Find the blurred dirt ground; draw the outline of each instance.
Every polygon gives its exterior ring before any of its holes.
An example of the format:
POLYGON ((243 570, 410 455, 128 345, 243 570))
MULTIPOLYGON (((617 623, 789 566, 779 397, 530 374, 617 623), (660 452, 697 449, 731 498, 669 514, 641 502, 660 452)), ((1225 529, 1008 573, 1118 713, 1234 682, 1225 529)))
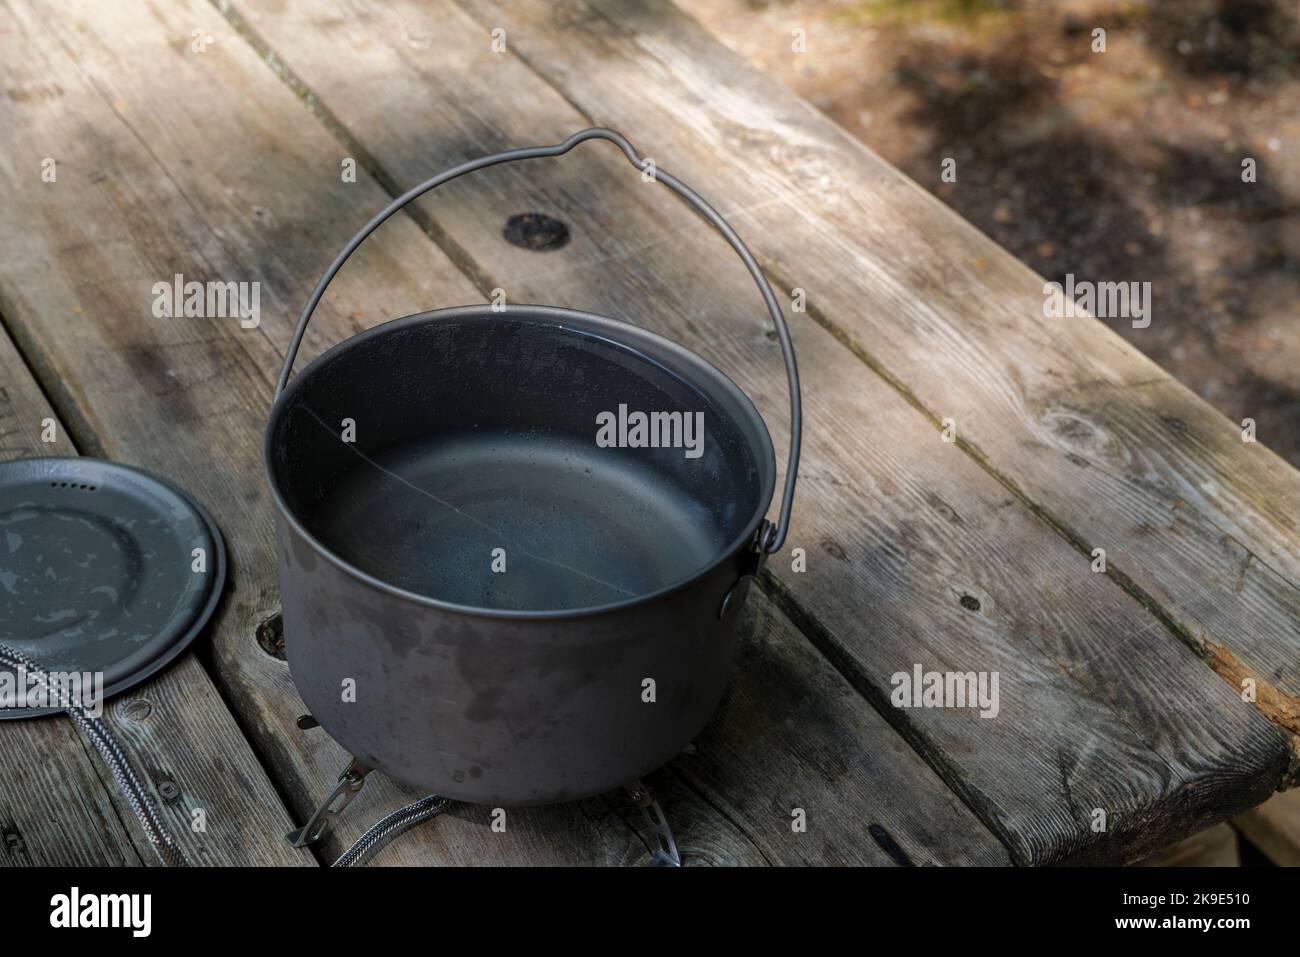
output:
POLYGON ((1151 327, 1134 330, 1128 320, 1108 320, 1112 327, 1234 421, 1255 418, 1260 440, 1300 467, 1300 0, 1186 0, 1137 2, 950 0, 676 0, 730 46, 777 76, 1048 279, 1152 282, 1151 327), (957 183, 941 182, 941 163, 947 156, 957 160, 957 183), (1242 182, 1242 160, 1255 159, 1257 182, 1242 182), (1093 52, 1093 29, 1105 29, 1106 52, 1093 52), (792 50, 796 29, 804 32, 806 52, 792 50))

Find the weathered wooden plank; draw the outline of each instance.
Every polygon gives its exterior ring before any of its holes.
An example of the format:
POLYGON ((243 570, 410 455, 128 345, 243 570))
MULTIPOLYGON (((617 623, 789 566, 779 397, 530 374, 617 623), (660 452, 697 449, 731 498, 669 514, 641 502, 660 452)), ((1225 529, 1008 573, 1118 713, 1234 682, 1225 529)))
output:
MULTIPOLYGON (((942 442, 923 416, 818 326, 796 321, 794 336, 805 373, 805 471, 791 544, 809 552, 809 572, 791 573, 788 557, 772 564, 774 585, 805 628, 1011 847, 1016 860, 1034 862, 1100 856, 1131 860, 1261 800, 1281 778, 1289 756, 1284 737, 1213 675, 1141 608, 959 449, 942 442), (1003 716, 989 722, 966 710, 895 711, 888 703, 890 676, 919 663, 928 668, 1001 672, 1003 716), (1095 808, 1108 813, 1109 830, 1094 834, 1090 823, 1095 808)), ((783 380, 755 294, 740 270, 692 217, 645 184, 622 159, 596 147, 547 169, 503 167, 457 184, 422 207, 421 222, 515 301, 547 301, 594 309, 642 323, 689 344, 729 373, 756 399, 781 449, 785 440, 783 380), (508 215, 531 210, 558 213, 574 234, 568 246, 542 256, 504 243, 498 233, 508 215)), ((604 114, 581 115, 515 57, 491 51, 490 29, 500 23, 518 41, 521 21, 513 15, 472 20, 450 3, 355 5, 309 14, 280 5, 252 3, 238 9, 278 57, 394 182, 406 187, 438 168, 504 146, 553 141, 604 114), (410 53, 409 39, 437 35, 436 51, 410 53), (346 58, 346 78, 332 67, 346 58)), ((729 214, 753 201, 746 185, 715 182, 711 197, 729 214)), ((697 182, 705 170, 676 163, 653 139, 640 146, 666 168, 697 182)))
POLYGON ((0 751, 0 841, 0 866, 138 866, 142 859, 115 811, 113 801, 69 722, 61 718, 26 721, 20 729, 4 731, 0 751))
MULTIPOLYGON (((1257 681, 1260 708, 1281 726, 1300 733, 1300 474, 1260 444, 1242 443, 1242 431, 1101 324, 1088 318, 1044 320, 1043 280, 775 81, 753 69, 665 1, 650 0, 607 7, 585 2, 463 0, 485 30, 499 25, 541 80, 552 85, 589 117, 637 129, 653 151, 691 169, 705 194, 729 195, 757 253, 786 286, 804 288, 815 316, 935 422, 952 418, 960 445, 1085 552, 1104 548, 1110 576, 1169 620, 1178 635, 1236 689, 1247 676, 1257 681)), ((1222 175, 1242 189, 1237 167, 1228 162, 1222 175)))
MULTIPOLYGON (((160 676, 113 701, 107 712, 109 723, 140 774, 152 784, 161 810, 192 865, 230 865, 314 866, 317 862, 310 851, 293 849, 278 838, 293 826, 290 814, 196 655, 188 654, 160 676), (176 785, 179 795, 165 801, 157 792, 164 781, 176 785)), ((113 797, 124 820, 131 811, 116 789, 113 797)))
POLYGON ((1232 819, 1231 824, 1275 864, 1281 866, 1300 867, 1300 789, 1294 789, 1273 796, 1258 807, 1250 810, 1232 819))
MULTIPOLYGON (((179 788, 179 796, 167 802, 154 795, 165 820, 193 864, 313 864, 312 856, 257 839, 258 829, 288 827, 287 812, 211 681, 195 657, 187 654, 156 678, 109 703, 103 715, 139 775, 156 788, 165 780, 179 788)), ((9 853, 3 861, 51 864, 157 864, 157 856, 103 762, 66 718, 0 722, 0 777, 5 782, 0 802, 0 825, 22 837, 23 850, 9 853)), ((0 458, 77 454, 65 431, 6 334, 0 329, 0 458), (43 442, 43 421, 54 420, 56 442, 43 442)))
MULTIPOLYGON (((141 860, 114 808, 114 804, 75 728, 64 718, 0 722, 0 864, 11 866, 138 865, 141 860)), ((0 460, 41 455, 68 455, 77 453, 57 419, 53 443, 41 442, 44 420, 56 418, 5 331, 0 327, 0 460)))
MULTIPOLYGON (((1008 853, 982 828, 972 828, 973 816, 926 765, 767 598, 755 589, 750 596, 735 676, 716 717, 697 741, 695 751, 682 756, 652 780, 652 786, 670 772, 679 775, 690 789, 724 811, 726 819, 745 822, 744 837, 768 863, 877 865, 980 864, 1009 863, 1008 853), (795 809, 802 810, 807 830, 793 828, 795 809)), ((675 828, 674 803, 665 801, 675 828)), ((688 839, 695 833, 683 826, 688 839)))

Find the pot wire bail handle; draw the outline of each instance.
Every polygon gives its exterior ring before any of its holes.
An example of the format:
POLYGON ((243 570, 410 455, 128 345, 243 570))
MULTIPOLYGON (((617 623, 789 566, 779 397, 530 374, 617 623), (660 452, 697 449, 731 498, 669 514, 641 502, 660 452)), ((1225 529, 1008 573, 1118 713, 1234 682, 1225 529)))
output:
MULTIPOLYGON (((725 238, 742 261, 757 285, 776 329, 784 360, 790 397, 790 441, 783 496, 776 524, 765 518, 756 542, 758 550, 769 555, 781 549, 787 536, 801 450, 801 399, 797 365, 786 321, 772 289, 755 258, 735 231, 716 210, 687 184, 654 165, 650 176, 674 192, 709 223, 725 238)), ((417 198, 439 186, 473 171, 512 161, 560 156, 589 139, 604 139, 616 144, 635 168, 645 171, 647 164, 627 138, 611 128, 593 127, 575 133, 559 144, 509 150, 471 160, 441 172, 399 196, 370 220, 341 250, 316 285, 297 322, 275 389, 275 400, 279 399, 287 384, 309 321, 327 287, 351 255, 371 233, 395 213, 417 198)))

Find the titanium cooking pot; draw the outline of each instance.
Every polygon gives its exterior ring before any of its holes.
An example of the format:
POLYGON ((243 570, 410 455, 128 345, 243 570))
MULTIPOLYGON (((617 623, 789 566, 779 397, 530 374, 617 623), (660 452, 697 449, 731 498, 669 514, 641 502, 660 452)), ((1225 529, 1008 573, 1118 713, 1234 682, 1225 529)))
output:
POLYGON ((361 762, 410 785, 468 802, 518 806, 582 798, 625 785, 673 758, 702 729, 723 693, 736 646, 735 626, 750 580, 786 538, 800 450, 800 395, 795 357, 780 307, 754 258, 724 219, 684 183, 645 162, 622 134, 593 127, 554 146, 506 151, 450 168, 395 199, 350 241, 321 278, 304 309, 287 352, 265 434, 264 463, 276 507, 285 643, 293 681, 321 727, 361 762), (729 241, 758 285, 779 337, 790 387, 791 431, 783 500, 776 525, 765 519, 777 480, 772 445, 763 421, 744 393, 720 371, 680 345, 615 319, 545 305, 457 306, 390 321, 337 344, 288 381, 309 319, 332 278, 369 233, 416 197, 466 173, 508 161, 557 156, 594 137, 609 140, 639 169, 676 192, 729 241))

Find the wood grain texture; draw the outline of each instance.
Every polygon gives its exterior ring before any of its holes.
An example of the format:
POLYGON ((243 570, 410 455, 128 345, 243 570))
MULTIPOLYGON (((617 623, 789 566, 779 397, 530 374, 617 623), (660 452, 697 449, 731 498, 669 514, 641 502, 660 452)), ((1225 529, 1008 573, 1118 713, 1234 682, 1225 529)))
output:
POLYGON ((16 729, 0 728, 0 774, 6 784, 0 794, 0 866, 139 866, 144 853, 153 856, 152 850, 139 850, 116 812, 109 791, 73 727, 64 717, 11 723, 16 729))
MULTIPOLYGON (((941 440, 925 417, 818 324, 796 315, 793 333, 805 377, 805 464, 790 545, 808 551, 809 572, 792 574, 788 557, 772 562, 772 586, 796 620, 1000 835, 1021 862, 1100 859, 1132 860, 1263 799, 1281 780, 1289 758, 1286 737, 1237 697, 1150 615, 966 454, 941 440), (1003 716, 990 722, 967 710, 894 710, 889 704, 890 676, 915 664, 948 670, 997 670, 1002 678, 1003 716), (1106 810, 1110 824, 1103 835, 1089 827, 1093 808, 1106 810)), ((623 317, 685 342, 730 374, 756 400, 781 450, 785 443, 784 384, 755 291, 722 244, 609 150, 596 145, 551 166, 499 167, 424 201, 415 217, 459 260, 470 260, 482 283, 504 288, 510 301, 555 302, 623 317), (536 209, 567 222, 574 239, 559 251, 538 254, 508 245, 498 234, 508 215, 536 209)), ((236 9, 283 66, 380 168, 379 177, 404 189, 439 168, 505 146, 552 142, 605 115, 579 112, 518 58, 490 51, 490 28, 499 22, 515 40, 541 33, 562 46, 555 24, 510 15, 469 17, 451 3, 356 4, 319 14, 254 2, 236 9), (437 35, 436 49, 412 51, 413 39, 437 35)), ((733 178, 705 192, 749 234, 750 186, 733 178)), ((698 186, 709 165, 677 161, 629 121, 627 132, 664 167, 698 186)))
MULTIPOLYGON (((725 197, 764 264, 787 287, 804 288, 814 316, 935 422, 952 417, 962 446, 1086 554, 1104 547, 1110 575, 1141 600, 1159 608, 1185 642, 1236 688, 1245 676, 1261 684, 1260 707, 1279 725, 1300 734, 1300 475, 1261 444, 1243 444, 1240 425, 1223 417, 1101 324, 1089 318, 1044 320, 1043 280, 773 79, 758 72, 664 0, 605 5, 583 2, 462 0, 484 29, 500 25, 540 81, 552 85, 588 118, 637 130, 649 151, 692 171, 697 189, 725 197)), ((1223 175, 1239 186, 1238 171, 1228 164, 1223 175)), ((1158 287, 1153 321, 1160 322, 1158 287)))
MULTIPOLYGON (((288 819, 272 787, 206 674, 190 654, 134 692, 115 698, 104 714, 137 772, 156 786, 165 779, 181 788, 181 797, 171 804, 153 796, 188 856, 196 863, 312 863, 302 855, 248 843, 245 822, 253 816, 280 823, 288 819), (207 813, 206 832, 193 831, 190 811, 201 806, 207 813), (161 715, 158 701, 176 704, 161 715)), ((66 718, 48 718, 31 721, 0 723, 0 753, 3 757, 5 788, 0 820, 22 838, 23 851, 6 854, 5 863, 86 864, 158 863, 153 850, 101 760, 66 718)), ((0 369, 4 382, 0 403, 0 439, 4 458, 76 454, 60 423, 55 444, 40 442, 42 420, 56 417, 6 335, 0 335, 0 369)))
MULTIPOLYGON (((743 642, 734 677, 717 714, 690 751, 650 780, 656 791, 663 790, 656 782, 671 773, 730 821, 741 822, 745 839, 766 863, 804 865, 959 865, 1009 863, 1007 852, 982 828, 974 829, 972 815, 924 762, 760 591, 751 590, 742 626, 743 642), (792 813, 802 809, 808 829, 794 830, 792 813)), ((674 803, 666 801, 670 820, 678 827, 674 803)), ((695 833, 684 827, 688 840, 695 833)))
MULTIPOLYGON (((137 773, 149 784, 162 815, 190 861, 196 864, 314 864, 310 855, 257 839, 255 827, 288 828, 288 814, 213 684, 193 654, 187 654, 159 675, 108 703, 103 716, 137 773), (179 797, 165 802, 157 789, 165 780, 179 788, 179 797), (194 830, 194 810, 203 810, 203 829, 194 830)), ((22 851, 0 848, 0 862, 56 865, 157 864, 159 859, 99 755, 65 717, 0 722, 0 779, 6 783, 0 798, 0 827, 22 837, 22 851)), ((67 434, 6 334, 0 329, 0 459, 77 454, 67 434), (43 420, 55 419, 57 442, 41 441, 43 420)))
MULTIPOLYGON (((0 722, 0 848, 0 866, 139 865, 142 859, 114 808, 113 801, 76 729, 63 717, 0 722)), ((47 455, 71 455, 77 452, 7 334, 0 327, 0 460, 47 455), (45 443, 41 439, 45 419, 56 419, 55 443, 45 443)))
MULTIPOLYGON (((111 702, 106 718, 141 776, 151 784, 156 803, 192 865, 236 865, 313 866, 317 863, 310 851, 292 849, 279 838, 293 826, 291 815, 196 655, 188 654, 161 675, 111 702), (159 790, 164 781, 176 786, 180 795, 165 800, 159 790)), ((115 789, 113 795, 120 816, 134 824, 129 807, 115 789)))

